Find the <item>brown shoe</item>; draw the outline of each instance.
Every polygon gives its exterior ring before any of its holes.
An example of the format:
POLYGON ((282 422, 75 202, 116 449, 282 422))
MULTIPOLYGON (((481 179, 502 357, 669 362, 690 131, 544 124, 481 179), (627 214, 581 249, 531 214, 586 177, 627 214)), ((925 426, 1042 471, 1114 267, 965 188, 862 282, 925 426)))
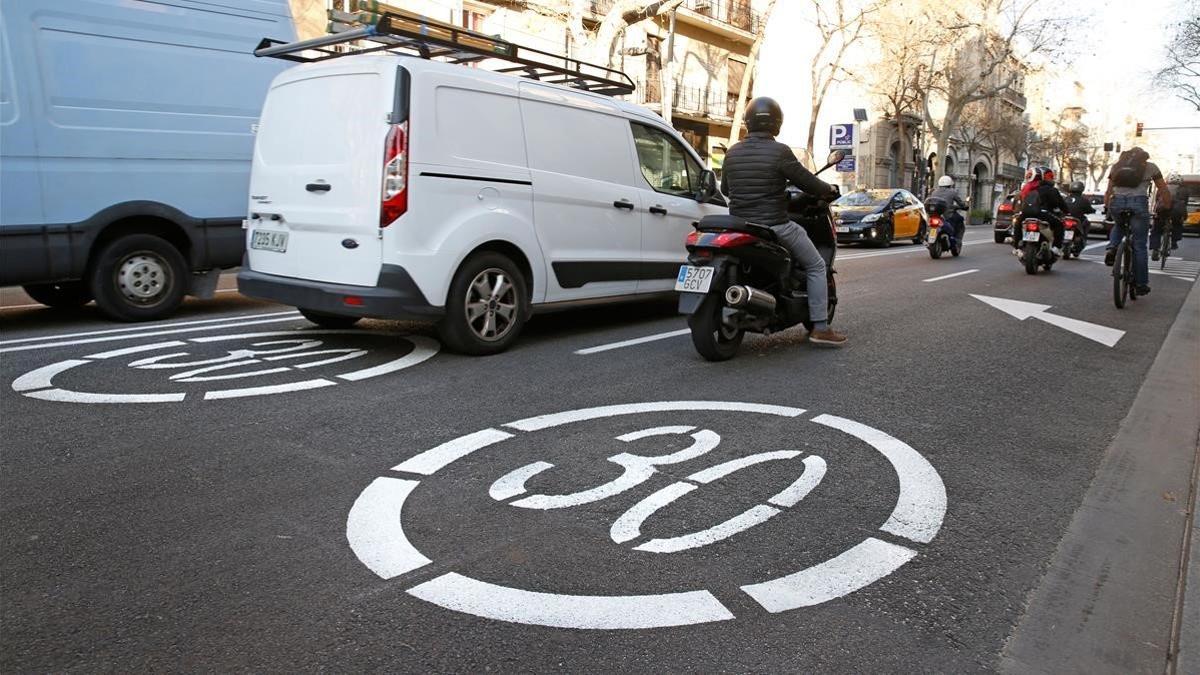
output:
POLYGON ((847 337, 843 334, 839 333, 831 328, 827 328, 824 330, 814 330, 809 335, 809 340, 816 344, 838 347, 844 345, 847 341, 847 337))

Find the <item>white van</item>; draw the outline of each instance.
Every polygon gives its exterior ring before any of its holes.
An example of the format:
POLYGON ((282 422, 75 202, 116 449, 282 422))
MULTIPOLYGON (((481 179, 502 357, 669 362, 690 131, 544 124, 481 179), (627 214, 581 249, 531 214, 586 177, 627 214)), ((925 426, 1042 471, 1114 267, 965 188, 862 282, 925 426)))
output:
POLYGON ((686 254, 684 243, 694 221, 707 214, 726 212, 712 173, 703 169, 698 155, 668 124, 648 110, 612 97, 482 69, 389 53, 381 55, 349 55, 294 67, 278 76, 269 89, 257 134, 251 176, 246 261, 238 278, 242 294, 297 306, 309 320, 324 326, 348 327, 362 317, 437 319, 443 342, 456 351, 472 354, 496 353, 510 346, 533 311, 671 291, 686 254))

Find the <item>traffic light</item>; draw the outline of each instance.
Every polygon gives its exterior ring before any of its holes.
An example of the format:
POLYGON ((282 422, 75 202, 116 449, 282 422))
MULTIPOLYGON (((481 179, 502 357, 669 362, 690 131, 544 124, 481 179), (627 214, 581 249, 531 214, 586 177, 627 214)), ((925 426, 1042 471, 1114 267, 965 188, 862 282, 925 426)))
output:
POLYGON ((1114 148, 1114 144, 1111 142, 1105 142, 1103 145, 1103 150, 1106 152, 1112 152, 1114 148))
POLYGON ((1144 123, 1140 122, 1137 122, 1135 136, 1140 137, 1143 135, 1144 123))

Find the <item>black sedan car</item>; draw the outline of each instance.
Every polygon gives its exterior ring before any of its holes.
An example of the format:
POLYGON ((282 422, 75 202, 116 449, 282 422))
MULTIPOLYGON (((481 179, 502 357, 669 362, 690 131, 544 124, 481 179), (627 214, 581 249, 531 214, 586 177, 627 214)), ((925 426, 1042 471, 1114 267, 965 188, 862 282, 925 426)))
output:
POLYGON ((887 246, 896 240, 910 240, 914 243, 923 243, 928 221, 922 204, 915 196, 903 189, 874 189, 855 191, 842 196, 831 204, 838 243, 864 242, 887 246))

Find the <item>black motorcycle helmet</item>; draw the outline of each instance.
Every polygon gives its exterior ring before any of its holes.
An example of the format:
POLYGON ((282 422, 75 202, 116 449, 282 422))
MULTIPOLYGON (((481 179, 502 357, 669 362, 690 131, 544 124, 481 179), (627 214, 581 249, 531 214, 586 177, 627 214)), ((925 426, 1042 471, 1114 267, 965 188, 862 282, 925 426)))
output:
POLYGON ((1082 194, 1084 190, 1084 186, 1083 182, 1079 181, 1075 181, 1070 184, 1069 189, 1069 194, 1082 194))
POLYGON ((783 113, 781 107, 774 99, 767 97, 756 97, 749 102, 745 112, 745 125, 748 132, 766 132, 774 136, 778 135, 783 121, 783 113))

